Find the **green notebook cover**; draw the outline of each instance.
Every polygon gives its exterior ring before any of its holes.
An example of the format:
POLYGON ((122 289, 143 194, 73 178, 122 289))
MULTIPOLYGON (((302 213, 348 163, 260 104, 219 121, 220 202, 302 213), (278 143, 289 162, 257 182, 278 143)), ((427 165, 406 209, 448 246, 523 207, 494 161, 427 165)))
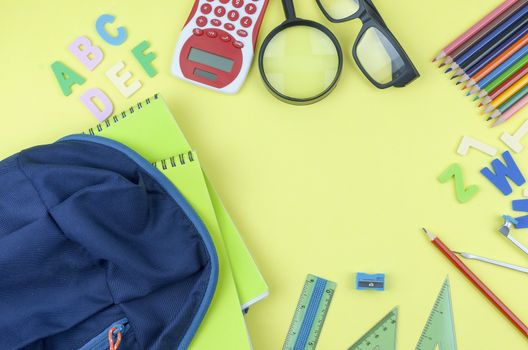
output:
POLYGON ((266 283, 246 246, 243 242, 241 237, 233 221, 225 208, 216 192, 204 174, 204 178, 207 185, 208 190, 224 240, 228 253, 232 267, 234 279, 236 284, 240 301, 243 309, 249 308, 250 306, 268 296, 268 287, 266 283))
POLYGON ((221 233, 197 156, 190 151, 152 164, 159 170, 175 185, 200 217, 210 233, 217 251, 220 269, 217 288, 210 307, 196 335, 190 345, 190 349, 251 349, 243 315, 241 311, 236 289, 232 276, 230 274, 229 263, 221 233))

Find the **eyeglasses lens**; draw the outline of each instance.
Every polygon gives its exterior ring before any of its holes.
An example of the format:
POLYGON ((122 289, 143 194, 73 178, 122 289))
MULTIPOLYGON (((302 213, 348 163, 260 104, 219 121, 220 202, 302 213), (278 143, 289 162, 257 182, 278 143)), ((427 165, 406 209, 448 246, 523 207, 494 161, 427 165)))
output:
POLYGON ((357 0, 320 0, 321 4, 329 16, 336 20, 340 20, 348 17, 354 14, 358 11, 359 7, 357 0))
POLYGON ((356 50, 356 54, 359 62, 366 72, 372 79, 381 84, 386 84, 392 82, 405 72, 405 63, 400 55, 386 36, 381 31, 374 27, 369 27, 359 39, 356 50))

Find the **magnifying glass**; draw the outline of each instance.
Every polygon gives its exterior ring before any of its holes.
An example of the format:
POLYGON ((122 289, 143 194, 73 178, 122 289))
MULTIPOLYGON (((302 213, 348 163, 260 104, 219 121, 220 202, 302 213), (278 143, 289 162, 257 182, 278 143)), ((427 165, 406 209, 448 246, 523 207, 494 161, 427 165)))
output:
POLYGON ((341 73, 343 62, 342 51, 337 39, 332 32, 322 25, 313 21, 297 18, 293 4, 293 0, 282 0, 286 20, 268 34, 261 47, 259 54, 259 69, 263 80, 269 91, 282 101, 294 104, 308 104, 316 102, 327 96, 335 86, 341 73))

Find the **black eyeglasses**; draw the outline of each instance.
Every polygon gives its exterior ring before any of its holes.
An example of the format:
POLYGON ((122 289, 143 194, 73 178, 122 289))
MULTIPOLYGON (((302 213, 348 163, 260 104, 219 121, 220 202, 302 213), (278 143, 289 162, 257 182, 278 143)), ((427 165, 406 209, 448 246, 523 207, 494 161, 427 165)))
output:
POLYGON ((316 0, 319 7, 329 21, 336 23, 349 21, 358 18, 362 21, 363 25, 356 39, 352 49, 352 54, 357 64, 366 77, 377 87, 381 89, 393 86, 402 88, 420 75, 410 59, 394 36, 389 30, 378 11, 370 0, 316 0))

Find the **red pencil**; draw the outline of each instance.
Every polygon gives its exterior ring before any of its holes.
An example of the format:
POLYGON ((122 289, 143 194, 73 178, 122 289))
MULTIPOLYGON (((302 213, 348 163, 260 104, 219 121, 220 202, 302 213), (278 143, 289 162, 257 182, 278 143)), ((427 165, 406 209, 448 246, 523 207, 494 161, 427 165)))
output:
POLYGON ((504 304, 481 280, 457 257, 435 234, 431 233, 424 228, 423 230, 434 245, 458 268, 496 307, 500 311, 512 322, 514 326, 522 332, 525 337, 528 337, 528 327, 504 304))

